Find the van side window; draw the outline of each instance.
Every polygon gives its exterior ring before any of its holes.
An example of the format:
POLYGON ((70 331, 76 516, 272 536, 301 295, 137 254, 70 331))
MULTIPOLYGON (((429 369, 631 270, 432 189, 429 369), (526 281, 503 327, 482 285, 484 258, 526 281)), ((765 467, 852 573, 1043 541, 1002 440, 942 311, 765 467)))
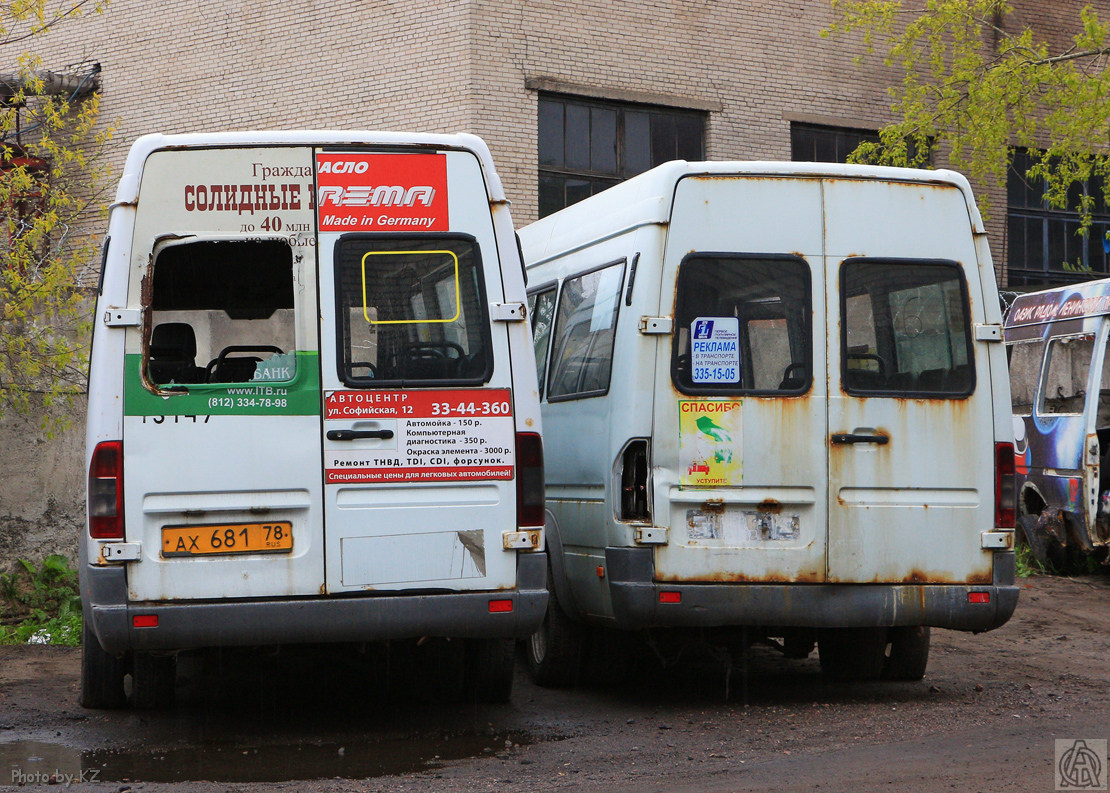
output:
POLYGON ((609 387, 619 301, 623 283, 624 265, 622 261, 565 280, 561 291, 556 315, 547 394, 550 401, 606 394, 609 387))
POLYGON ((841 380, 847 393, 900 396, 908 394, 942 397, 968 396, 975 387, 966 281, 959 265, 953 262, 882 261, 858 259, 846 261, 841 270, 841 380))
POLYGON ((1039 380, 1042 360, 1045 349, 1043 341, 1037 340, 1032 342, 1018 343, 1011 346, 1009 351, 1010 357, 1009 363, 1011 390, 1012 414, 1017 415, 1031 415, 1033 408, 1036 385, 1039 380))
POLYGON ((1039 412, 1043 414, 1083 414, 1085 397, 1094 348, 1094 334, 1086 335, 1053 339, 1049 343, 1046 353, 1047 359, 1040 391, 1041 397, 1039 412))
POLYGON ((792 256, 746 256, 730 254, 691 254, 680 264, 677 281, 672 348, 672 378, 679 391, 689 394, 715 394, 805 392, 812 382, 810 268, 802 259, 792 256))
POLYGON ((555 287, 529 294, 528 299, 529 315, 531 319, 537 376, 542 395, 545 379, 547 355, 553 320, 556 294, 555 287))
POLYGON ((293 267, 292 249, 282 241, 228 241, 202 241, 167 245, 156 251, 150 281, 150 335, 147 341, 147 373, 152 384, 169 387, 228 382, 289 381, 296 373, 293 267))
POLYGON ((478 385, 488 380, 493 368, 487 306, 478 248, 473 239, 452 235, 413 237, 343 237, 336 246, 336 284, 339 378, 350 387, 396 387, 411 385, 452 383, 478 385))

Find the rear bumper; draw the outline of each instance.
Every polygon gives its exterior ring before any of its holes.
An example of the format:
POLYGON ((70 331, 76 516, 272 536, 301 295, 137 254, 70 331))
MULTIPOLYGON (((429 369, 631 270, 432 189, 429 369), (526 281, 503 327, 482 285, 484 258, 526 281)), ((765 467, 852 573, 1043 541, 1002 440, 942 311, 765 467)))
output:
POLYGON ((721 626, 830 627, 929 626, 979 632, 1003 626, 1013 613, 1018 599, 1013 552, 994 552, 993 582, 988 585, 932 584, 844 584, 654 583, 652 553, 650 548, 607 548, 606 556, 611 598, 616 626, 627 629, 658 627, 717 627, 721 626), (660 603, 660 592, 679 593, 680 602, 660 603), (988 603, 969 603, 968 594, 988 593, 988 603))
POLYGON ((531 553, 518 556, 518 588, 502 591, 423 593, 376 593, 372 595, 246 600, 155 602, 128 602, 126 596, 126 574, 123 567, 85 566, 82 589, 86 613, 103 648, 112 654, 133 650, 179 650, 203 647, 399 640, 431 636, 462 638, 523 638, 538 629, 547 606, 546 553, 531 553), (135 615, 156 615, 157 627, 135 628, 132 621, 135 615), (511 600, 512 612, 490 613, 490 600, 511 600))

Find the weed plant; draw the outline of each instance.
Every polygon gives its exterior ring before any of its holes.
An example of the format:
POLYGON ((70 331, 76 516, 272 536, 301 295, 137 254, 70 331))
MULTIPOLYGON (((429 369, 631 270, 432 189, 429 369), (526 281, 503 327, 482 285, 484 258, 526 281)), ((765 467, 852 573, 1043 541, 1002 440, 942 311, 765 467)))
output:
POLYGON ((21 558, 13 572, 0 574, 0 644, 14 644, 31 643, 74 645, 80 644, 82 622, 78 575, 64 556, 53 554, 48 556, 38 565, 21 558))

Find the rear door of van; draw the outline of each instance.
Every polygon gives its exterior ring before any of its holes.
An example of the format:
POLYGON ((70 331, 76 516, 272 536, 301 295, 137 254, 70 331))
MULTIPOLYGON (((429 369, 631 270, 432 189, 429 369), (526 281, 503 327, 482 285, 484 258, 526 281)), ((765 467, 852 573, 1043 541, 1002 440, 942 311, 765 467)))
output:
POLYGON ((306 595, 318 593, 324 582, 324 562, 317 312, 312 149, 304 146, 171 149, 152 152, 144 164, 136 209, 127 306, 143 309, 120 312, 117 321, 127 324, 124 399, 124 485, 126 537, 138 558, 128 565, 129 596, 133 601, 306 595))
POLYGON ((664 256, 660 313, 674 316, 672 345, 659 345, 653 439, 655 514, 671 527, 667 544, 657 548, 656 575, 662 581, 777 582, 826 580, 827 468, 826 308, 822 262, 822 193, 820 181, 752 177, 688 176, 678 182, 664 256))
POLYGON ((319 190, 320 354, 323 395, 323 465, 327 592, 417 589, 477 590, 510 588, 516 584, 516 554, 503 551, 502 530, 516 525, 514 404, 507 323, 491 321, 490 304, 505 300, 488 196, 478 158, 468 151, 375 151, 335 149, 315 152, 319 190))
POLYGON ((826 342, 829 352, 829 580, 845 582, 991 583, 993 555, 982 550, 980 533, 994 527, 994 419, 988 342, 974 341, 974 325, 985 322, 985 300, 965 195, 954 185, 843 180, 825 181, 826 287, 832 316, 826 342))

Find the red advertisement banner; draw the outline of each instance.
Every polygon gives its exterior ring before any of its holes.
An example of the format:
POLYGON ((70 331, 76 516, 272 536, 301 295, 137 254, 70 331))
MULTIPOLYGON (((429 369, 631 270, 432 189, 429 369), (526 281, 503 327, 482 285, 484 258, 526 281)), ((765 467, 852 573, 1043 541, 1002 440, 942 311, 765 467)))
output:
POLYGON ((392 154, 359 152, 339 153, 318 153, 316 160, 318 196, 317 205, 319 231, 447 231, 449 224, 446 156, 442 154, 392 154))

